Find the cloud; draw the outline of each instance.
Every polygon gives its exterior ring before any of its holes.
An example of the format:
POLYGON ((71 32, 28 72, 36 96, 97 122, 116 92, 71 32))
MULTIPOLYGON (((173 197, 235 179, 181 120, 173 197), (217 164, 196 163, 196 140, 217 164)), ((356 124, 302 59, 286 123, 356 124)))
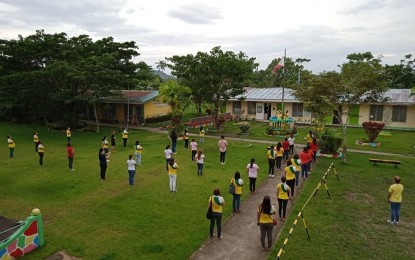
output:
POLYGON ((212 24, 215 20, 222 19, 222 17, 219 9, 214 7, 210 7, 202 3, 197 3, 199 4, 185 5, 178 8, 168 11, 167 13, 170 17, 178 19, 186 23, 193 24, 212 24))

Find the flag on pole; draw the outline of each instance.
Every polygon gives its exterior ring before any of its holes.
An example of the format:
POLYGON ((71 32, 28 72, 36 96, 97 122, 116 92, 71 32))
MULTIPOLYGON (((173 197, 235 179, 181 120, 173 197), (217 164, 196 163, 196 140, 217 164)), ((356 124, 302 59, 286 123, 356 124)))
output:
POLYGON ((272 73, 274 73, 281 68, 284 67, 285 63, 284 65, 285 61, 285 57, 282 57, 281 59, 275 67, 273 68, 272 73))

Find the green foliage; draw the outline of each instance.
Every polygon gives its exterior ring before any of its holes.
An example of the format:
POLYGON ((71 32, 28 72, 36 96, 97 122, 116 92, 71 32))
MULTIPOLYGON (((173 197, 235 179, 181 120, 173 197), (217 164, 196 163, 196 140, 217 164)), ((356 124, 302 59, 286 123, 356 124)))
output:
POLYGON ((363 122, 362 125, 364 129, 367 136, 368 136, 369 142, 374 142, 379 135, 379 134, 385 127, 385 123, 381 122, 369 121, 367 122, 363 122))
POLYGON ((215 120, 215 125, 218 129, 220 124, 219 119, 220 108, 231 98, 244 93, 244 87, 248 85, 248 81, 253 77, 253 71, 259 66, 255 62, 255 58, 248 58, 245 53, 241 52, 236 54, 230 51, 223 51, 219 46, 213 48, 209 53, 199 52, 194 56, 190 54, 185 56, 174 56, 166 60, 172 63, 168 65, 173 75, 177 76, 178 81, 192 89, 192 97, 199 107, 199 112, 203 100, 212 105, 212 110, 215 120))
POLYGON ((239 126, 240 133, 245 134, 247 134, 249 131, 250 127, 250 123, 248 122, 240 122, 242 123, 238 123, 238 128, 239 126))
POLYGON ((335 132, 333 130, 327 129, 324 132, 318 142, 319 149, 320 149, 322 153, 329 154, 333 154, 337 153, 337 152, 340 147, 342 143, 342 138, 335 136, 335 132))
POLYGON ((146 118, 145 120, 145 124, 150 124, 164 122, 172 119, 172 114, 168 113, 170 114, 159 116, 151 116, 146 118))
POLYGON ((415 86, 415 60, 412 54, 406 54, 399 64, 393 65, 385 65, 387 76, 388 84, 390 88, 395 89, 406 89, 411 88, 415 86))
POLYGON ((68 125, 74 124, 85 117, 85 110, 86 104, 95 104, 102 98, 120 94, 117 90, 137 87, 158 87, 152 83, 159 80, 151 71, 151 67, 142 62, 136 64, 131 60, 139 54, 135 42, 128 42, 118 43, 111 37, 100 39, 94 42, 87 34, 69 38, 65 33, 46 34, 43 30, 37 30, 36 34, 25 37, 19 36, 18 40, 0 40, 0 102, 0 119, 24 122, 31 122, 52 123, 56 121, 60 121, 68 125), (15 90, 19 90, 17 96, 15 90))

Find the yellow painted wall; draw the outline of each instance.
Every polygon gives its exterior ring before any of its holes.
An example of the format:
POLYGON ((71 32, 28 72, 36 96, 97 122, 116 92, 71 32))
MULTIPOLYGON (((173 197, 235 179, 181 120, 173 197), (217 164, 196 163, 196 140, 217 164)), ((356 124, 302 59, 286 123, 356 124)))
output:
POLYGON ((124 120, 124 104, 118 104, 114 105, 116 106, 116 119, 120 122, 124 122, 125 118, 124 120))
POLYGON ((144 118, 147 118, 152 116, 161 115, 165 115, 171 112, 171 107, 167 104, 162 103, 155 101, 156 102, 150 101, 144 104, 144 118))

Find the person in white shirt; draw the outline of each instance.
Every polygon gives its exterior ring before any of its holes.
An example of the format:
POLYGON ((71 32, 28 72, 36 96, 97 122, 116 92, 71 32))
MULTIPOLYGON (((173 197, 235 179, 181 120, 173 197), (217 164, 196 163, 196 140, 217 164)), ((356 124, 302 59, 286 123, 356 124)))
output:
POLYGON ((127 162, 129 178, 129 185, 132 186, 134 185, 134 178, 136 171, 136 161, 132 159, 133 157, 133 155, 129 155, 127 162))
POLYGON ((253 158, 251 158, 251 160, 249 164, 247 165, 247 169, 249 180, 249 184, 250 192, 252 193, 256 193, 256 191, 255 184, 256 186, 257 173, 259 169, 258 165, 255 163, 255 159, 253 158))
POLYGON ((292 133, 288 139, 289 145, 289 154, 291 157, 294 153, 295 138, 293 134, 292 133))
POLYGON ((218 145, 220 153, 220 162, 221 164, 225 164, 225 160, 226 154, 228 143, 225 139, 224 135, 222 135, 220 141, 219 139, 218 145))
POLYGON ((199 175, 202 176, 203 174, 203 170, 205 155, 204 155, 202 150, 200 149, 197 153, 195 157, 195 161, 197 162, 197 167, 198 177, 199 175))
POLYGON ((172 155, 173 153, 171 149, 170 150, 170 145, 167 145, 164 152, 165 156, 166 164, 166 170, 168 173, 168 165, 171 159, 172 159, 172 155))
POLYGON ((192 139, 192 142, 190 143, 191 151, 192 155, 191 153, 191 160, 194 161, 195 159, 195 158, 197 151, 198 145, 196 141, 194 140, 196 139, 192 139))

